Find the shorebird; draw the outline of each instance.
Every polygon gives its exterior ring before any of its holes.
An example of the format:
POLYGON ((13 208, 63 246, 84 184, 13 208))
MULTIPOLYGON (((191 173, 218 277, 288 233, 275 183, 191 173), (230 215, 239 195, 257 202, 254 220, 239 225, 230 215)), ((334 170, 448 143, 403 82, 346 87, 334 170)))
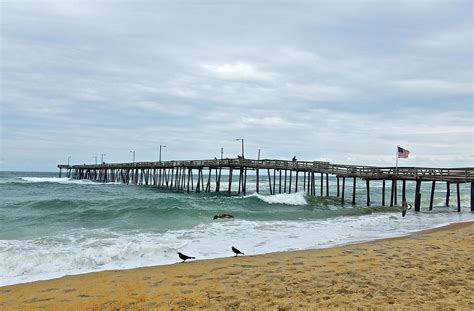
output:
POLYGON ((245 254, 233 246, 232 247, 232 251, 236 254, 235 257, 236 257, 240 254, 245 255, 245 254))
POLYGON ((213 220, 227 218, 233 218, 235 217, 229 214, 216 214, 213 218, 213 220))
POLYGON ((189 259, 195 259, 195 257, 188 256, 179 252, 177 253, 179 257, 179 258, 183 260, 182 262, 184 262, 189 259))
POLYGON ((412 205, 407 203, 407 202, 405 199, 402 203, 402 217, 405 217, 407 210, 411 209, 412 207, 412 205))

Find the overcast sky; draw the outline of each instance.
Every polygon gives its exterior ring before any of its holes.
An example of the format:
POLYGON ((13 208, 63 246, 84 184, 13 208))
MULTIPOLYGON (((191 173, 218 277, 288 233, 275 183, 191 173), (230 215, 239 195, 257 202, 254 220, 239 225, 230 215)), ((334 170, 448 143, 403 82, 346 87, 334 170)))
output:
POLYGON ((473 1, 442 0, 342 1, 83 1, 1 0, 1 169, 53 171, 71 155, 71 163, 95 162, 94 157, 104 153, 106 162, 123 162, 132 160, 131 150, 136 150, 136 161, 158 160, 159 144, 167 145, 163 152, 163 159, 199 159, 220 157, 220 148, 224 147, 224 157, 235 157, 240 151, 240 143, 234 139, 244 137, 246 158, 256 158, 259 147, 263 158, 325 160, 337 163, 379 165, 395 165, 395 147, 399 145, 412 151, 410 158, 400 160, 400 166, 474 166, 473 41, 473 1))

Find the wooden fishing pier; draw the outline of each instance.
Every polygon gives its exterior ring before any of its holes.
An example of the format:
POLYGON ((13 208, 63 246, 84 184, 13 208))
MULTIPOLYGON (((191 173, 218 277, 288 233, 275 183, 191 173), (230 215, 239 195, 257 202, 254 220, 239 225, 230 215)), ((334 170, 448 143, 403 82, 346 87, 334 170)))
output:
POLYGON ((415 195, 413 199, 415 211, 420 211, 421 201, 421 183, 431 183, 429 210, 433 210, 433 203, 437 183, 445 183, 445 205, 450 206, 451 186, 456 184, 457 198, 457 211, 461 212, 460 183, 470 183, 470 211, 474 211, 474 167, 459 168, 391 167, 381 167, 332 164, 328 162, 312 161, 255 160, 243 158, 236 159, 227 159, 118 163, 87 164, 81 165, 58 165, 60 178, 64 169, 66 177, 77 179, 86 179, 104 183, 111 182, 140 185, 150 185, 172 190, 184 192, 218 192, 235 193, 244 195, 248 192, 247 185, 247 171, 254 171, 256 177, 255 192, 260 193, 261 183, 268 183, 269 194, 286 193, 305 191, 308 196, 317 196, 316 186, 319 182, 319 196, 330 196, 330 187, 336 187, 336 195, 343 206, 346 202, 346 181, 352 181, 351 204, 356 205, 356 184, 358 179, 365 183, 366 204, 370 207, 370 182, 374 180, 382 181, 381 205, 398 206, 398 199, 406 200, 406 181, 415 181, 415 195), (232 185, 234 172, 238 173, 238 189, 234 192, 232 185), (386 201, 386 189, 389 185, 390 199, 386 201), (336 183, 330 184, 330 175, 335 177, 336 183), (398 193, 401 183, 401 198, 398 193), (227 177, 225 181, 221 179, 222 175, 227 177))

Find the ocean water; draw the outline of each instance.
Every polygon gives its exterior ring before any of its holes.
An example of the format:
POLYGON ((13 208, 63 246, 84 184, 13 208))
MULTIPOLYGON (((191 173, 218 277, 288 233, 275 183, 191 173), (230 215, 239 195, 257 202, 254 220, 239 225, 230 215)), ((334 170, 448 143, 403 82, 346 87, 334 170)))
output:
MULTIPOLYGON (((446 185, 438 183, 434 211, 428 212, 430 182, 422 186, 422 212, 416 213, 412 210, 402 219, 399 208, 381 207, 381 182, 371 182, 371 207, 366 207, 365 183, 358 181, 356 207, 351 206, 352 181, 346 182, 346 204, 343 208, 336 197, 335 179, 330 179, 332 197, 308 197, 302 192, 287 194, 267 195, 255 193, 255 176, 248 176, 247 196, 208 193, 180 193, 149 186, 137 186, 112 183, 104 184, 58 177, 57 173, 0 172, 0 286, 87 272, 174 263, 179 261, 175 252, 179 251, 202 259, 232 256, 231 246, 236 246, 248 255, 280 251, 330 247, 343 244, 401 235, 450 223, 474 220, 474 214, 469 211, 469 185, 461 185, 462 213, 457 213, 455 185, 452 186, 451 206, 444 207, 446 185), (216 213, 228 213, 234 215, 234 219, 212 220, 216 213)), ((407 201, 413 201, 415 183, 407 182, 407 201)), ((260 191, 267 193, 264 175, 260 191)), ((385 201, 389 202, 389 186, 385 201)), ((300 189, 303 182, 300 178, 300 189)))

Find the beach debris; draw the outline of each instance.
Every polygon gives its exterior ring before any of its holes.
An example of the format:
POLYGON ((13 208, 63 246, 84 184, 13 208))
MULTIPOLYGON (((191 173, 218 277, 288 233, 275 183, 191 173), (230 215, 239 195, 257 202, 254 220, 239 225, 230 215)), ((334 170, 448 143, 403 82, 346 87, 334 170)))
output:
POLYGON ((177 253, 179 257, 179 258, 183 260, 182 262, 184 262, 189 259, 195 259, 195 257, 188 256, 179 252, 177 252, 177 253))
POLYGON ((227 219, 234 218, 234 216, 229 214, 221 213, 223 214, 216 214, 213 218, 213 220, 220 219, 227 219))
POLYGON ((239 254, 244 255, 245 255, 245 254, 233 246, 232 247, 232 251, 236 254, 235 256, 236 258, 239 254))
POLYGON ((405 199, 402 203, 402 217, 405 217, 407 210, 411 209, 412 207, 412 205, 407 203, 407 202, 405 199))

